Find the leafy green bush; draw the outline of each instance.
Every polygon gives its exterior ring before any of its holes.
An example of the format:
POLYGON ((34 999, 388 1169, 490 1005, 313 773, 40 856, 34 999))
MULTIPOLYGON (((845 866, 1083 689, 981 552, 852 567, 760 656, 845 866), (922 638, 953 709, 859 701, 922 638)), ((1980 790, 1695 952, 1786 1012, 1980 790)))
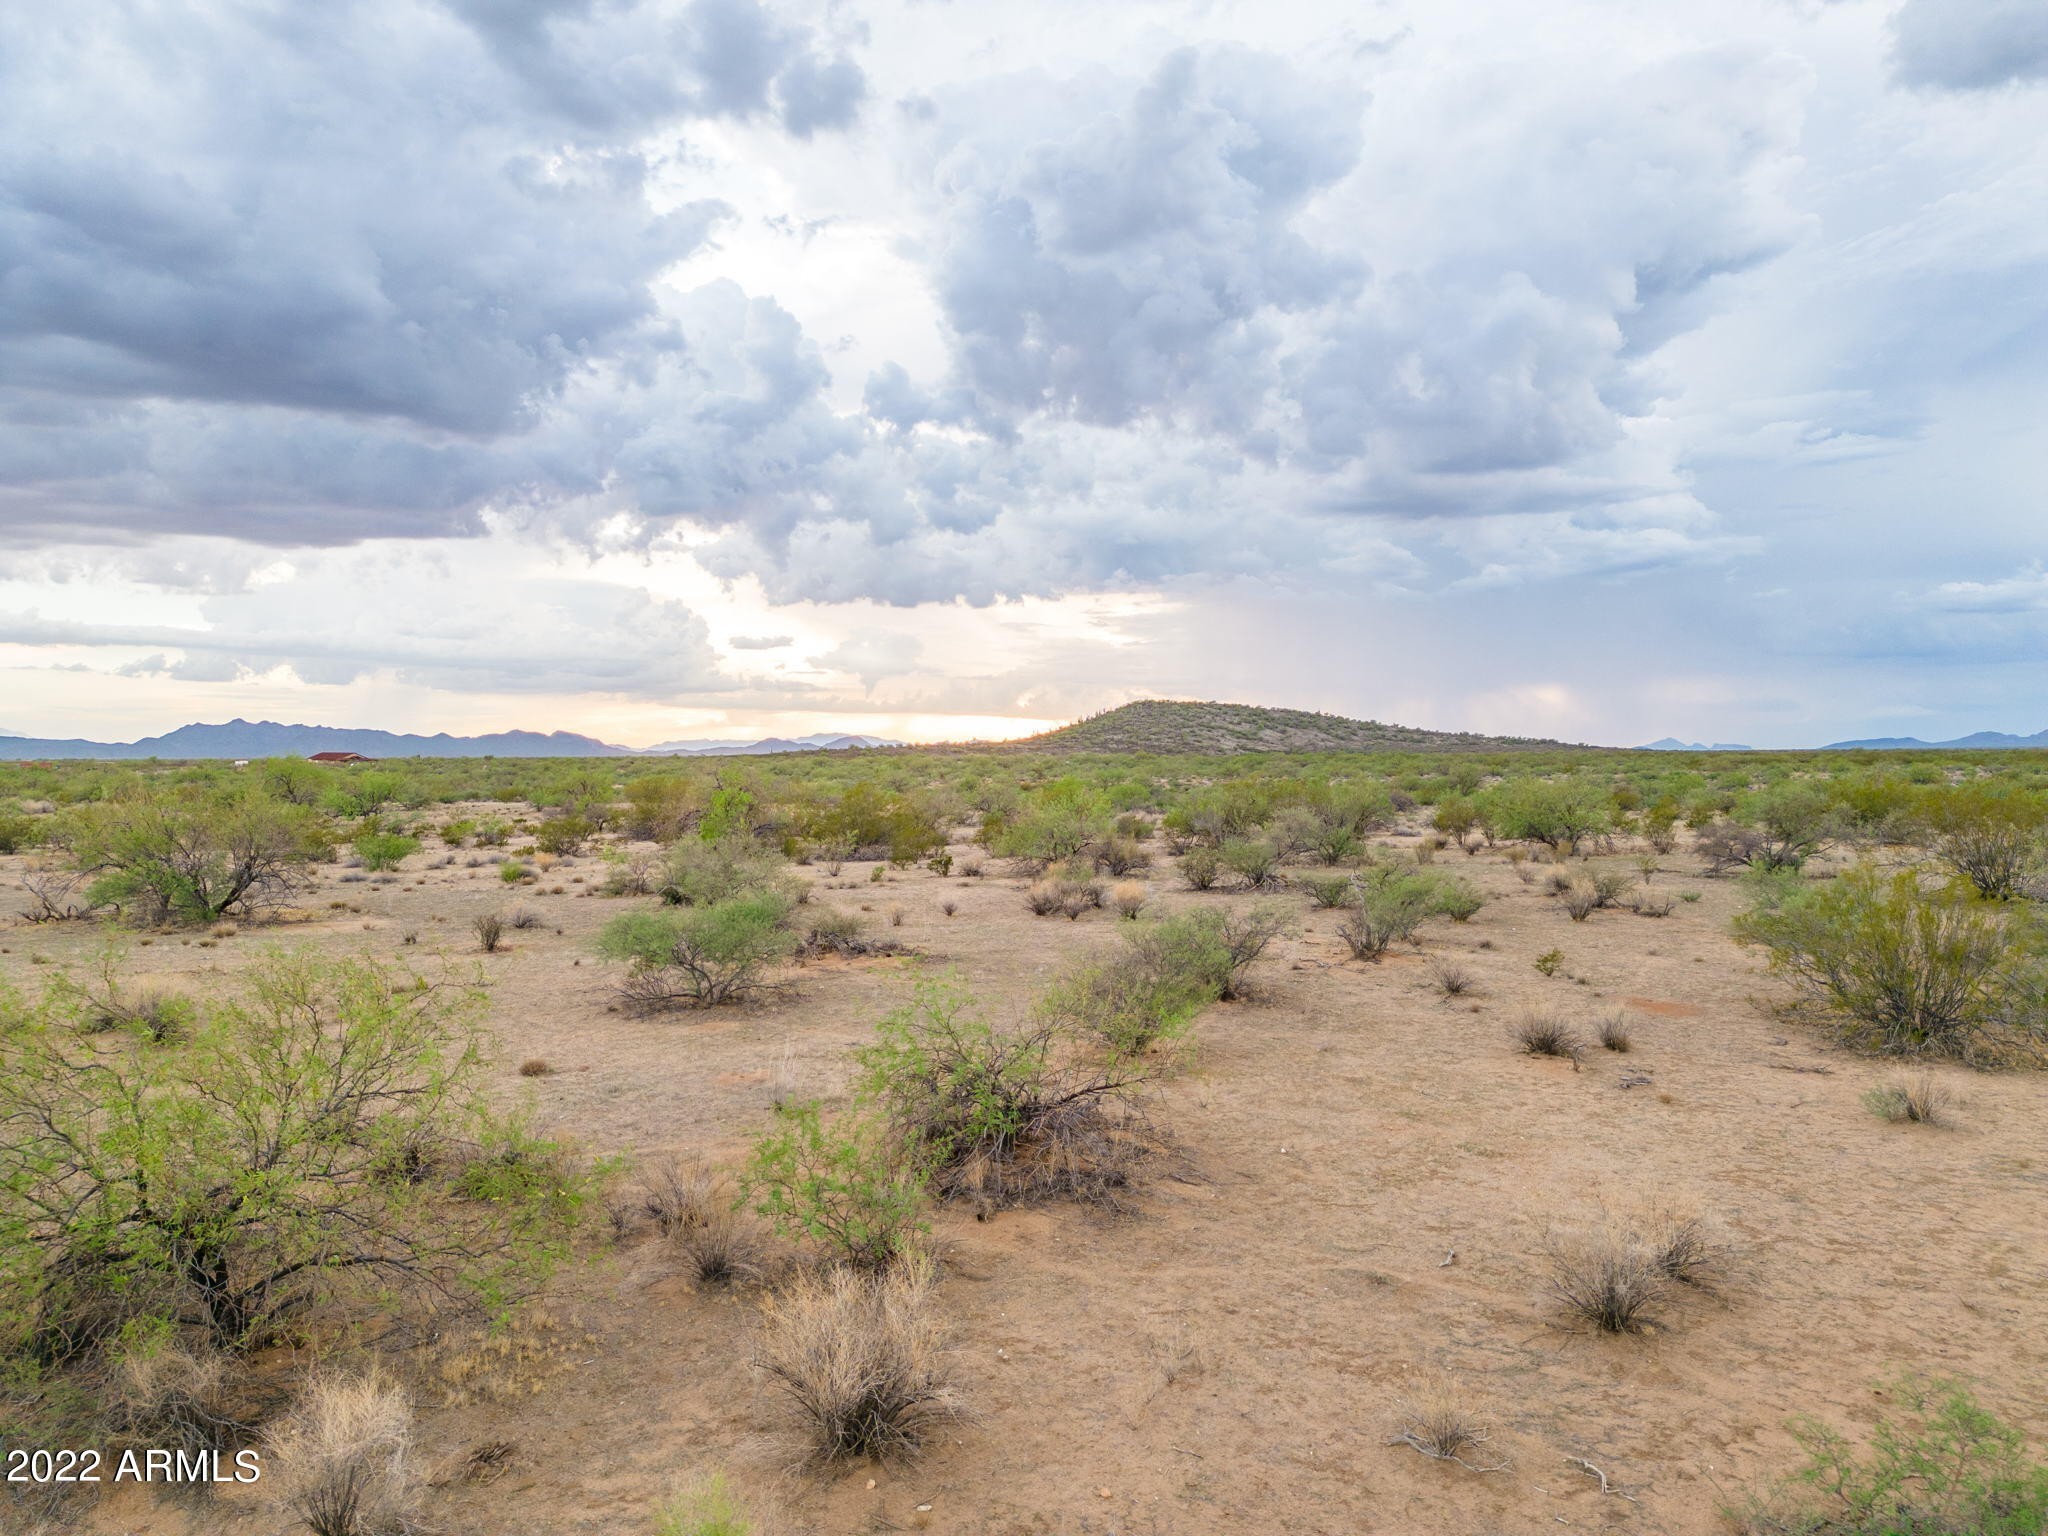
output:
POLYGON ((2041 871, 2044 826, 2048 826, 2048 808, 2038 796, 1970 783, 1934 793, 1924 812, 1934 856, 1986 898, 2004 901, 2023 895, 2041 871))
POLYGON ((1249 889, 1260 890, 1268 888, 1277 881, 1280 859, 1280 849, 1274 842, 1264 839, 1234 839, 1223 844, 1220 853, 1223 864, 1239 877, 1249 889))
POLYGON ((540 851, 557 855, 573 855, 581 852, 596 829, 586 816, 564 815, 545 819, 534 833, 535 845, 540 851))
POLYGON ((1188 850, 1180 859, 1178 869, 1181 876, 1190 889, 1201 891, 1212 889, 1221 875, 1222 861, 1216 850, 1205 846, 1197 846, 1188 850))
POLYGON ((1353 877, 1348 874, 1318 875, 1307 874, 1295 876, 1296 883, 1309 893, 1315 908, 1330 909, 1348 905, 1354 889, 1353 877))
POLYGON ((1340 921, 1338 930, 1354 958, 1377 962, 1393 942, 1411 939, 1422 922, 1437 911, 1443 888, 1437 876, 1405 871, 1395 865, 1376 865, 1360 873, 1346 917, 1340 921))
POLYGON ((1877 1053, 1986 1060, 2038 1044, 2044 1018, 2039 1007, 2044 984, 2038 919, 1961 889, 1927 889, 1912 869, 1886 874, 1865 867, 1823 884, 1781 880, 1758 884, 1756 904, 1734 923, 1737 940, 1766 947, 1773 971, 1789 978, 1807 998, 1827 1008, 1849 1042, 1877 1053))
POLYGON ((50 1364, 78 1356, 136 1318, 171 1319, 226 1349, 261 1343, 314 1305, 351 1297, 372 1310, 403 1293, 495 1305, 544 1266, 583 1195, 558 1149, 495 1112, 483 1090, 476 995, 404 978, 369 962, 272 955, 247 973, 242 995, 214 1012, 182 1047, 155 1047, 127 1033, 80 1033, 76 995, 56 990, 37 1003, 0 995, 0 1351, 50 1364))
POLYGON ((1040 1002, 1040 1016, 1106 1047, 1113 1060, 1137 1057, 1160 1043, 1177 1039, 1204 1006, 1224 996, 1241 983, 1242 971, 1281 927, 1277 912, 1234 921, 1217 912, 1197 912, 1123 929, 1124 946, 1106 957, 1079 962, 1049 989, 1040 1002))
POLYGON ((282 803, 254 789, 211 790, 202 785, 172 786, 144 783, 117 799, 80 807, 71 814, 61 834, 81 868, 96 875, 87 899, 94 905, 118 905, 143 923, 209 923, 235 912, 249 913, 280 903, 305 882, 307 865, 329 850, 325 825, 311 808, 282 803))
POLYGON ((1890 1388, 1903 1413, 1880 1419, 1861 1453, 1846 1437, 1811 1417, 1795 1421, 1791 1429, 1807 1456, 1806 1465, 1790 1476, 1771 1499, 1746 1513, 1746 1527, 1757 1536, 2037 1536, 2048 1527, 2048 1467, 2028 1457, 2021 1434, 1978 1403, 1967 1387, 1953 1380, 1907 1380, 1890 1388))
POLYGON ((686 906, 710 905, 738 898, 767 895, 789 902, 798 899, 800 883, 790 874, 782 860, 747 836, 734 836, 712 841, 684 838, 669 851, 662 894, 665 901, 686 906))
POLYGON ((1063 1022, 1042 1016, 1031 1023, 1001 1029, 988 1021, 956 980, 920 978, 910 1004, 891 1013, 878 1027, 876 1042, 859 1051, 858 1100, 879 1110, 895 1132, 914 1147, 940 1195, 967 1195, 995 1205, 1048 1193, 1105 1198, 1128 1182, 1128 1140, 1117 1133, 1142 1072, 1123 1060, 1108 1067, 1079 1065, 1066 1053, 1063 1022))
POLYGON ((404 858, 418 851, 420 844, 417 838, 382 831, 369 831, 358 834, 353 840, 352 845, 357 855, 363 859, 365 867, 373 871, 384 871, 398 868, 404 858))
POLYGON ((786 1237, 811 1239, 842 1261, 863 1268, 884 1269, 912 1251, 927 1226, 928 1168, 900 1131, 878 1116, 843 1116, 827 1125, 816 1101, 778 1106, 776 1129, 755 1143, 741 1183, 755 1210, 786 1237))
POLYGON ((622 1003, 635 1012, 651 1012, 680 1007, 708 1007, 747 1000, 759 987, 766 969, 794 952, 797 940, 787 927, 790 905, 779 895, 756 894, 686 909, 624 914, 612 919, 599 934, 598 949, 605 957, 629 962, 631 969, 618 989, 622 1003))
POLYGON ((1111 827, 1110 809, 1105 798, 1074 777, 1066 777, 1034 791, 1003 823, 990 845, 1000 855, 1042 862, 1058 862, 1072 857, 1104 837, 1111 827))
POLYGON ((22 814, 5 812, 0 814, 0 854, 14 854, 36 845, 39 830, 35 818, 22 814))
POLYGON ((1600 785, 1585 779, 1571 778, 1561 780, 1517 779, 1485 792, 1477 801, 1499 838, 1540 842, 1552 847, 1570 846, 1610 829, 1612 812, 1609 798, 1600 785))

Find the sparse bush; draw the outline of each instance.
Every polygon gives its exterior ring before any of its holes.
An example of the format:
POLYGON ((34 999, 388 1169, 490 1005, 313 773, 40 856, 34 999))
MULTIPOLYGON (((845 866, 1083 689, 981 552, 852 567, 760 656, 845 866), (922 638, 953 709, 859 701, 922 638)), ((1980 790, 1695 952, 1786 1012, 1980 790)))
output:
POLYGON ((1931 1078, 1924 1076, 1913 1082, 1881 1085, 1863 1093, 1862 1102, 1871 1113, 1889 1122, 1940 1125, 1948 1123, 1949 1092, 1931 1078))
POLYGON ((1360 878, 1348 913, 1337 928, 1354 958, 1377 962, 1393 942, 1411 939, 1422 922, 1434 912, 1440 891, 1437 879, 1420 873, 1403 873, 1394 865, 1370 867, 1360 878))
POLYGON ((1525 1054, 1571 1060, 1576 1065, 1584 1054, 1584 1042, 1570 1025, 1550 1014, 1532 1011, 1523 1013, 1510 1027, 1510 1036, 1525 1054))
POLYGON ((1668 917, 1674 907, 1674 900, 1669 896, 1655 895, 1646 889, 1635 894, 1628 903, 1630 910, 1637 915, 1649 918, 1659 918, 1668 917))
POLYGON ((540 926, 542 921, 539 913, 528 907, 515 905, 506 916, 505 921, 506 926, 514 930, 523 931, 533 929, 540 926))
POLYGON ((1600 904, 1597 892, 1589 883, 1574 882, 1566 884, 1560 894, 1561 902, 1572 922, 1584 922, 1600 904))
POLYGON ((1262 839, 1237 839, 1225 843, 1220 850, 1220 857, 1224 866, 1239 877, 1247 889, 1264 890, 1276 882, 1280 861, 1280 850, 1273 842, 1262 839))
POLYGON ((1488 1461, 1482 1454, 1490 1435, 1481 1421, 1468 1411, 1448 1380, 1432 1379, 1420 1390, 1404 1398, 1397 1408, 1396 1432, 1389 1444, 1409 1446, 1432 1460, 1452 1462, 1476 1472, 1502 1471, 1508 1466, 1506 1460, 1488 1461))
POLYGON ((845 1270, 803 1275, 766 1302, 755 1361, 793 1405, 803 1424, 811 1459, 825 1463, 862 1456, 882 1459, 914 1453, 938 1427, 960 1415, 960 1404, 948 1376, 948 1347, 932 1301, 935 1282, 929 1261, 913 1261, 885 1273, 863 1273, 845 1270))
POLYGON ((1604 1017, 1598 1025, 1597 1038, 1602 1048, 1617 1054, 1628 1053, 1632 1048, 1632 1037, 1628 1019, 1625 1014, 1617 1012, 1604 1017))
POLYGON ((1126 881, 1113 886, 1111 898, 1120 915, 1126 919, 1135 920, 1149 900, 1149 891, 1142 882, 1126 881))
POLYGON ((686 1165, 671 1159, 657 1162, 642 1174, 638 1203, 694 1285, 707 1287, 724 1286, 758 1278, 763 1271, 762 1234, 742 1207, 744 1198, 732 1175, 702 1162, 686 1165))
POLYGON ((1126 945, 1109 956, 1079 963, 1049 989, 1040 1002, 1040 1015, 1085 1038, 1098 1040, 1118 1059, 1139 1056, 1157 1044, 1177 1038, 1203 1006, 1220 997, 1229 981, 1232 959, 1219 914, 1191 913, 1125 931, 1126 945))
POLYGON ((1901 1417, 1879 1417, 1863 1453, 1836 1431, 1812 1418, 1795 1420, 1791 1429, 1808 1459, 1768 1500, 1747 1511, 1743 1529, 1752 1536, 2035 1536, 2048 1527, 2048 1468, 2027 1456, 2022 1435, 1979 1404, 1966 1387, 1957 1381, 1908 1379, 1886 1384, 1901 1417))
POLYGON ((1205 846, 1197 846, 1189 849, 1179 860, 1178 873, 1191 890, 1206 891, 1213 888, 1221 876, 1223 865, 1221 857, 1215 849, 1205 846))
POLYGON ((790 908, 780 895, 758 895, 724 900, 708 905, 656 912, 623 914, 611 920, 599 934, 598 949, 605 958, 628 961, 631 968, 617 990, 623 1006, 636 1013, 684 1007, 700 1008, 747 1001, 760 991, 766 970, 793 954, 797 941, 786 925, 790 908))
POLYGON ((1027 887, 1024 898, 1026 907, 1035 916, 1046 916, 1061 910, 1065 897, 1055 881, 1038 881, 1027 887))
POLYGON ((178 1051, 161 1051, 78 1031, 75 1002, 55 990, 34 1009, 6 996, 0 1003, 0 1235, 0 1352, 53 1363, 75 1357, 133 1317, 178 1317, 227 1350, 259 1343, 312 1306, 373 1291, 381 1308, 407 1293, 492 1303, 545 1266, 552 1241, 578 1210, 584 1180, 565 1166, 558 1149, 490 1110, 476 1034, 479 997, 398 977, 369 961, 277 956, 245 972, 240 996, 216 1008, 178 1051), (498 1149, 487 1162, 455 1155, 474 1141, 498 1149))
POLYGON ((115 1438, 134 1448, 162 1447, 186 1453, 224 1450, 248 1426, 233 1409, 228 1358, 216 1350, 180 1340, 175 1325, 164 1319, 131 1322, 111 1351, 99 1395, 101 1412, 115 1438))
POLYGON ((1932 792, 1925 819, 1932 834, 1931 850, 1939 861, 1986 899, 2007 901, 2026 893, 2041 871, 2044 829, 2048 829, 2048 807, 2038 796, 1971 784, 1932 792))
POLYGON ((519 1076, 530 1078, 552 1075, 554 1068, 543 1058, 534 1057, 522 1061, 519 1068, 519 1076))
POLYGON ((1151 854, 1134 838, 1118 836, 1107 840, 1096 855, 1097 867, 1111 876, 1123 877, 1148 868, 1151 863, 1151 854))
POLYGON ((1354 881, 1349 874, 1324 875, 1304 874, 1296 877, 1296 882, 1310 895, 1312 903, 1317 909, 1333 909, 1348 905, 1354 890, 1354 881))
POLYGON ((1582 1230, 1552 1235, 1548 1243, 1549 1293, 1569 1314, 1606 1334, 1638 1333, 1651 1321, 1650 1312, 1667 1297, 1668 1279, 1650 1245, 1610 1220, 1582 1230))
POLYGON ((1561 949, 1553 948, 1536 958, 1533 965, 1545 977, 1554 977, 1563 965, 1566 957, 1561 949))
POLYGON ((505 925, 503 918, 496 914, 482 914, 475 918, 472 925, 481 949, 486 953, 495 953, 502 944, 505 925))
POLYGON ((287 1415, 266 1436, 279 1503, 317 1536, 388 1536, 412 1530, 421 1480, 414 1464, 413 1412, 409 1398, 400 1388, 374 1371, 357 1376, 317 1377, 308 1383, 287 1415))
POLYGON ((1145 1074, 1124 1057, 1106 1066, 1077 1064, 1064 1048, 1068 1019, 1052 1010, 1029 1024, 1001 1029, 989 1023, 966 992, 952 979, 924 978, 917 983, 911 1003, 882 1020, 874 1043, 858 1051, 860 1103, 876 1107, 929 1171, 930 1185, 940 1196, 967 1196, 991 1206, 1049 1194, 1116 1203, 1139 1153, 1132 1093, 1145 1074))
POLYGON ((1955 890, 1927 891, 1910 869, 1887 875, 1864 868, 1823 884, 1759 886, 1757 904, 1735 921, 1737 939, 1766 947, 1773 971, 1788 978, 1810 1000, 1826 1008, 1849 1043, 1877 1053, 1983 1061, 2018 1052, 2038 1053, 2043 1020, 2040 1005, 2044 985, 2038 935, 2030 916, 1955 890))
POLYGON ((608 850, 604 854, 605 874, 599 888, 603 895, 615 897, 649 894, 654 889, 655 859, 646 851, 608 850))
POLYGON ((847 1117, 827 1125, 815 1101, 777 1106, 777 1128, 756 1142, 741 1181, 745 1195, 782 1236, 814 1240, 843 1263, 871 1270, 885 1268, 907 1255, 925 1230, 924 1210, 928 1199, 928 1171, 901 1132, 879 1117, 847 1117))

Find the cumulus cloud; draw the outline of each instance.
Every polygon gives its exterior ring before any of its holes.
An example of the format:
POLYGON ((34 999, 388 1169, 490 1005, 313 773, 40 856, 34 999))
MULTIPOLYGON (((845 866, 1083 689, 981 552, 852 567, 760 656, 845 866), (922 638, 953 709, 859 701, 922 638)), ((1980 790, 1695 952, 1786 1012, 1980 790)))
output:
POLYGON ((1957 91, 1983 90, 2016 83, 2048 80, 2048 10, 2034 0, 1906 0, 1892 17, 1894 70, 1899 80, 1907 85, 1957 91))

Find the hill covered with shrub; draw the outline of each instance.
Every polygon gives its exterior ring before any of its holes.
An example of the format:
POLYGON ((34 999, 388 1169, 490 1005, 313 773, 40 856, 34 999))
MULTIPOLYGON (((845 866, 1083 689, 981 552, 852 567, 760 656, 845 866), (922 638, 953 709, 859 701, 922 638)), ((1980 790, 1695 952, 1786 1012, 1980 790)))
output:
POLYGON ((1437 731, 1307 711, 1201 701, 1146 700, 1133 702, 1014 744, 1027 750, 1218 755, 1247 752, 1369 751, 1405 748, 1427 750, 1494 750, 1527 747, 1554 748, 1565 744, 1553 740, 1437 731))

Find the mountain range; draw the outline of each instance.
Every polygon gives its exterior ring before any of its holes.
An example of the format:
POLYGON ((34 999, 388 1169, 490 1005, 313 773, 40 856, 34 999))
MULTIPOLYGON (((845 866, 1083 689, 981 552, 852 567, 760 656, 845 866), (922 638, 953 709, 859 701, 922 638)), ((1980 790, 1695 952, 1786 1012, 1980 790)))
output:
POLYGON ((1822 750, 1934 750, 2039 749, 2048 748, 2048 729, 2026 736, 1985 730, 1955 739, 1930 742, 1911 737, 1893 737, 1833 742, 1822 750))
POLYGON ((403 734, 374 730, 235 720, 221 724, 191 724, 160 735, 125 743, 27 737, 0 732, 0 755, 18 759, 250 759, 279 756, 307 756, 317 752, 354 752, 370 758, 439 757, 608 757, 656 755, 727 756, 901 745, 870 736, 826 732, 795 739, 672 741, 639 751, 570 732, 509 731, 473 736, 403 734))
POLYGON ((1668 736, 1633 749, 1644 751, 1750 751, 1755 749, 1745 744, 1725 743, 1704 744, 1697 742, 1687 743, 1668 736))

